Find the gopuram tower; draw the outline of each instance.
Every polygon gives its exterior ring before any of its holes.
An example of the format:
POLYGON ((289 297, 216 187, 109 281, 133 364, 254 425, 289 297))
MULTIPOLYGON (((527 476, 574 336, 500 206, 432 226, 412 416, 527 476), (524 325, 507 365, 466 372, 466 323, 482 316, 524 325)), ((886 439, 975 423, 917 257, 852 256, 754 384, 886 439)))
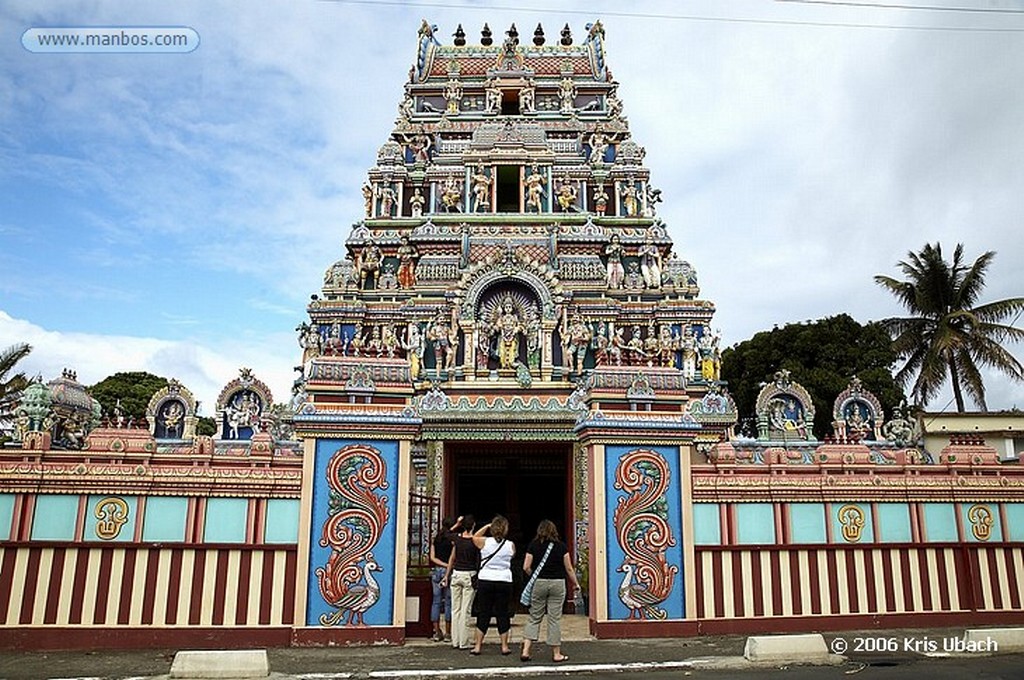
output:
POLYGON ((599 21, 575 36, 568 25, 550 41, 541 27, 522 40, 514 24, 497 41, 486 24, 477 44, 470 44, 460 25, 451 45, 440 45, 436 28, 423 21, 396 126, 383 144, 362 188, 366 207, 308 307, 309 321, 299 329, 304 371, 296 393, 296 433, 305 440, 305 492, 299 554, 306 592, 298 596, 296 619, 312 642, 349 637, 400 638, 408 597, 441 515, 473 514, 484 523, 496 512, 509 518, 520 556, 542 518, 555 521, 580 565, 592 622, 638 617, 685 618, 686 520, 681 510, 692 455, 726 436, 736 419, 735 406, 718 384, 718 339, 710 330, 714 304, 700 299, 696 271, 675 248, 659 212, 662 197, 644 164, 645 149, 634 140, 605 55, 605 32, 599 21), (638 605, 617 596, 621 581, 647 599, 638 605), (360 594, 375 593, 370 602, 351 595, 357 581, 360 594))

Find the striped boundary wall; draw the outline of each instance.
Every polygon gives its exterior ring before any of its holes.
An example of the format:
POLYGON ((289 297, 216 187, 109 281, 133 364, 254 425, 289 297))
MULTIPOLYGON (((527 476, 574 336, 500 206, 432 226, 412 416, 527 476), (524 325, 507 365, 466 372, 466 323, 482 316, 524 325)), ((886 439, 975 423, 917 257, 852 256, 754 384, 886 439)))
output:
POLYGON ((747 547, 704 547, 696 549, 696 619, 704 621, 766 617, 788 617, 990 612, 1016 612, 1024 620, 1024 547, 1018 544, 980 546, 953 544, 946 545, 842 546, 751 549, 747 547))
POLYGON ((26 626, 88 626, 239 627, 291 627, 294 615, 297 550, 293 547, 267 549, 209 546, 152 547, 148 546, 84 547, 35 543, 27 544, 0 543, 0 624, 5 627, 26 626))

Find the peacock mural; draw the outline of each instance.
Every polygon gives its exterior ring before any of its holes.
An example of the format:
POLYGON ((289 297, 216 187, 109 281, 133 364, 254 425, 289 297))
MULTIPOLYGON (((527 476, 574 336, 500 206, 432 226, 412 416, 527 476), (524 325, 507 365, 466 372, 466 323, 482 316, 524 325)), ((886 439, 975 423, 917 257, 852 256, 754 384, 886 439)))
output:
POLYGON ((655 451, 644 449, 633 449, 622 455, 614 471, 614 489, 622 493, 617 495, 612 522, 622 558, 616 571, 624 575, 616 590, 618 598, 628 611, 627 620, 662 620, 670 616, 664 605, 672 595, 679 566, 670 561, 668 551, 677 545, 670 521, 671 470, 665 458, 655 451))
POLYGON ((389 517, 388 497, 377 492, 388 487, 386 462, 379 449, 363 444, 353 444, 339 449, 326 465, 327 488, 329 496, 328 516, 322 527, 319 545, 330 550, 326 564, 315 571, 321 597, 334 610, 320 615, 319 622, 325 626, 345 625, 364 626, 364 614, 381 599, 381 589, 373 574, 384 570, 374 557, 372 550, 381 538, 389 517))

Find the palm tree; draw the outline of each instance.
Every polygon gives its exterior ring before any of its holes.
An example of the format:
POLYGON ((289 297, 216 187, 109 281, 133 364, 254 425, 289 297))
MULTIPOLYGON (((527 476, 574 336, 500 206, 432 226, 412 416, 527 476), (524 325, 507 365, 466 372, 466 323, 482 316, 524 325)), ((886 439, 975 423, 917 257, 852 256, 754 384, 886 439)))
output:
POLYGON ((31 350, 30 344, 22 343, 11 346, 0 353, 0 424, 9 420, 15 403, 18 399, 22 391, 27 386, 28 381, 24 373, 9 375, 14 368, 31 350))
POLYGON ((981 367, 994 368, 1016 380, 1024 380, 1024 367, 1002 344, 1024 340, 1024 331, 1005 321, 1024 310, 1024 298, 1018 297, 978 305, 978 299, 985 284, 985 273, 996 253, 989 250, 968 266, 963 259, 963 244, 957 244, 951 263, 944 259, 940 244, 927 244, 919 253, 909 252, 907 260, 897 263, 907 279, 902 281, 886 276, 875 276, 875 281, 893 294, 912 316, 901 318, 891 318, 882 321, 894 339, 893 348, 906 362, 894 377, 905 386, 916 373, 911 395, 920 403, 926 403, 937 394, 948 376, 959 413, 965 411, 963 392, 967 392, 983 411, 987 410, 981 367))

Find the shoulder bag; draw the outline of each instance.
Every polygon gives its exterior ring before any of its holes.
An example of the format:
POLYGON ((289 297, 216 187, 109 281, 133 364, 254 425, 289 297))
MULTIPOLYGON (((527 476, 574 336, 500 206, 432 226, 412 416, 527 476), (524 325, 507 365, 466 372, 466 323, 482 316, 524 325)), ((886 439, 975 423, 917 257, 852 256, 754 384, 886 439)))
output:
POLYGON ((552 550, 554 543, 550 541, 545 552, 524 588, 521 594, 520 603, 525 606, 531 606, 532 591, 534 584, 545 564, 552 550))

